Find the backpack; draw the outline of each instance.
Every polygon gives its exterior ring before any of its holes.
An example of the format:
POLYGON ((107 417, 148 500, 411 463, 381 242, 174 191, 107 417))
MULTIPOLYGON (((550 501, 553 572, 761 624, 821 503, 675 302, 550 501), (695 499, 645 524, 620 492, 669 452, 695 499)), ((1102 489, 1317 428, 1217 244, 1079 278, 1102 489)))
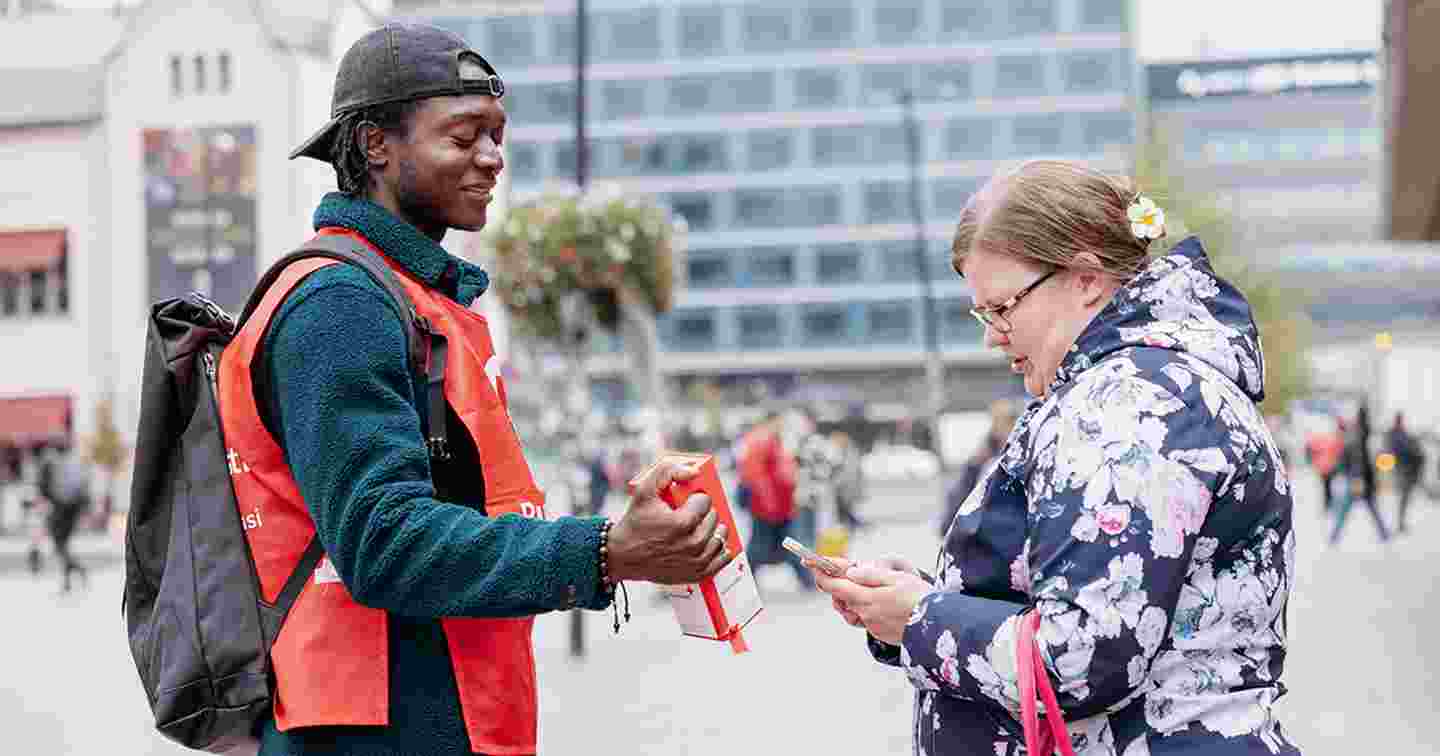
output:
MULTIPOLYGON (((274 604, 265 602, 239 514, 219 414, 217 382, 218 359, 286 265, 304 258, 325 257, 360 266, 389 293, 405 316, 410 364, 426 381, 432 417, 444 418, 443 380, 446 342, 415 309, 389 267, 362 243, 346 235, 320 235, 273 265, 258 282, 238 320, 197 292, 153 304, 148 323, 130 508, 125 535, 125 579, 122 605, 131 653, 160 733, 186 747, 218 753, 253 743, 256 724, 271 712, 275 684, 269 654, 287 613, 324 554, 318 537, 311 540, 274 604)), ((445 421, 432 423, 426 440, 433 460, 447 458, 445 421)))

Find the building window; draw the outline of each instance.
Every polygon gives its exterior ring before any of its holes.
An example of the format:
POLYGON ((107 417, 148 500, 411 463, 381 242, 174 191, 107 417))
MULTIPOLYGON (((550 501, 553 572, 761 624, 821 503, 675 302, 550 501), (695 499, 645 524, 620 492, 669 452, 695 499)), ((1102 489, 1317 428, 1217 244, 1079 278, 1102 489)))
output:
POLYGON ((716 222, 713 199, 711 195, 700 193, 682 193, 669 195, 668 200, 671 207, 676 214, 684 217, 690 230, 699 231, 712 229, 716 222))
POLYGON ((1043 34, 1056 32, 1056 15, 1055 0, 1011 0, 1011 33, 1018 35, 1043 34))
POLYGON ((1081 0, 1080 24, 1086 29, 1097 30, 1101 29, 1119 31, 1125 29, 1126 4, 1127 0, 1081 0))
POLYGON ((716 103, 715 78, 707 76, 687 76, 668 79, 667 112, 673 115, 685 115, 700 114, 710 110, 716 103))
POLYGON ((862 279, 862 253, 859 245, 851 243, 845 244, 825 245, 815 248, 815 273, 817 282, 824 285, 855 283, 862 279))
POLYGON ((907 218, 908 198, 908 187, 902 182, 887 181, 883 182, 867 182, 863 188, 866 224, 887 224, 903 222, 907 218))
MULTIPOLYGON (((908 161, 910 154, 908 140, 904 124, 874 124, 866 128, 866 140, 868 144, 868 161, 872 163, 896 163, 908 161)), ((925 154, 923 135, 923 131, 917 129, 917 159, 923 162, 925 154)))
POLYGON ((630 11, 619 11, 599 14, 599 27, 606 32, 602 37, 608 41, 597 57, 604 59, 631 60, 656 60, 660 53, 658 10, 652 8, 630 11))
POLYGON ((1048 88, 1046 77, 1046 58, 1036 55, 1034 56, 1016 56, 999 58, 996 64, 996 94, 1002 96, 1046 95, 1048 88))
POLYGON ((222 52, 218 54, 217 63, 217 71, 219 92, 226 93, 231 92, 232 84, 232 74, 231 57, 228 52, 222 52))
POLYGON ((785 50, 792 46, 794 39, 790 9, 783 3, 778 7, 771 7, 764 5, 751 5, 743 7, 742 16, 742 39, 746 52, 772 52, 785 50))
POLYGON ((924 66, 917 71, 917 98, 924 100, 956 101, 968 99, 972 96, 971 67, 968 62, 952 61, 924 66))
POLYGON ((780 313, 776 307, 747 307, 737 311, 738 340, 740 348, 775 348, 782 345, 783 335, 780 313))
POLYGON ((486 41, 485 54, 492 60, 499 61, 505 66, 534 63, 537 59, 534 26, 537 17, 525 15, 514 15, 510 16, 493 16, 485 20, 486 32, 486 41))
POLYGON ((670 319, 670 346, 679 351, 706 351, 713 350, 715 346, 715 324, 714 313, 709 310, 692 310, 674 313, 670 319))
POLYGON ((1085 115, 1082 127, 1082 137, 1084 148, 1087 152, 1103 152, 1116 149, 1128 149, 1133 141, 1133 123, 1129 113, 1119 112, 1085 115))
POLYGON ((172 96, 180 96, 183 92, 183 63, 182 58, 178 55, 172 55, 170 58, 170 76, 172 96))
POLYGON ((841 219, 841 197, 839 187, 806 187, 790 189, 789 193, 793 206, 793 225, 804 226, 818 226, 839 224, 841 219))
POLYGON ((898 343, 911 340, 913 336, 913 315, 910 303, 904 302, 877 302, 869 304, 867 311, 867 334, 870 341, 884 343, 898 343))
POLYGON ((735 192, 735 213, 737 225, 742 227, 763 228, 774 228, 786 225, 786 215, 784 210, 786 191, 779 189, 742 189, 735 192))
POLYGON ((827 108, 841 105, 844 97, 841 75, 839 69, 807 69, 795 71, 793 83, 796 106, 804 108, 827 108))
POLYGON ((689 135, 672 138, 672 173, 685 174, 724 171, 730 169, 728 144, 725 136, 720 134, 711 135, 689 135))
POLYGON ((58 314, 64 314, 69 312, 69 279, 67 270, 66 259, 62 258, 54 272, 55 310, 58 314))
POLYGON ((724 78, 719 85, 723 88, 730 92, 727 107, 739 112, 752 112, 773 110, 775 106, 775 76, 773 72, 766 71, 741 74, 733 74, 724 78))
POLYGON ((791 132, 779 129, 751 131, 746 138, 747 168, 752 171, 778 170, 789 167, 793 159, 793 141, 791 132))
POLYGON ((206 65, 206 58, 202 55, 195 55, 193 59, 194 71, 194 91, 198 93, 205 91, 207 86, 206 65))
POLYGON ((21 278, 17 273, 3 272, 0 276, 0 314, 9 317, 17 316, 20 310, 21 286, 21 278))
MULTIPOLYGON (((550 54, 551 62, 573 62, 576 54, 576 29, 574 16, 570 14, 549 15, 550 37, 550 54)), ((593 25, 591 35, 593 39, 593 25)))
POLYGON ((915 282, 919 280, 916 264, 914 240, 895 240, 876 243, 873 247, 879 266, 881 280, 888 282, 915 282))
POLYGON ((574 139, 567 142, 557 143, 554 147, 554 162, 553 171, 556 176, 565 179, 575 179, 577 172, 577 158, 574 139))
POLYGON ((702 8, 688 7, 677 10, 678 48, 681 55, 692 56, 712 55, 720 53, 724 47, 724 10, 719 8, 702 8))
POLYGON ((605 81, 600 85, 603 112, 608 119, 638 118, 646 114, 647 82, 643 80, 634 80, 630 81, 605 81))
POLYGON ((1104 92, 1116 89, 1120 79, 1117 54, 1101 52, 1066 55, 1061 61, 1061 68, 1066 92, 1073 93, 1091 93, 1104 92))
POLYGON ((979 187, 979 181, 975 179, 959 178, 948 178, 932 181, 933 206, 933 213, 938 219, 949 220, 957 220, 962 209, 979 187))
POLYGON ((875 37, 880 44, 902 44, 920 41, 924 36, 922 30, 923 8, 919 0, 887 0, 876 5, 874 13, 875 37))
POLYGON ((801 11, 804 21, 806 41, 813 47, 841 47, 853 44, 854 38, 854 9, 847 3, 838 3, 831 2, 821 5, 804 5, 801 11))
POLYGON ((808 344, 827 345, 841 344, 849 341, 848 307, 843 304, 821 304, 805 306, 801 316, 801 324, 804 338, 808 344))
POLYGON ((31 314, 45 314, 49 309, 49 296, 48 277, 45 270, 33 270, 28 272, 29 286, 29 302, 31 314))
POLYGON ((724 250, 707 250, 700 252, 690 252, 686 263, 688 284, 693 288, 727 288, 734 285, 734 277, 731 270, 731 258, 732 252, 724 250))
POLYGON ((940 30, 944 38, 962 38, 981 39, 995 36, 997 24, 996 9, 1004 7, 990 0, 941 0, 940 30))
POLYGON ((814 128, 811 133, 811 155, 813 164, 820 167, 852 164, 864 161, 863 127, 847 125, 848 126, 826 126, 814 128))
POLYGON ((861 100, 866 103, 882 106, 895 104, 898 92, 911 88, 911 76, 912 66, 908 64, 875 64, 862 67, 861 75, 861 100))
POLYGON ((747 276, 748 285, 756 287, 788 286, 793 284, 795 279, 795 249, 788 247, 777 247, 773 248, 756 248, 749 253, 747 276))
POLYGON ((505 167, 515 181, 526 182, 535 182, 540 180, 541 174, 538 147, 532 144, 512 144, 508 145, 505 167))
POLYGON ((556 83, 540 85, 535 88, 539 106, 539 118, 546 122, 567 122, 573 120, 574 116, 576 100, 576 93, 573 83, 556 83))
POLYGON ((990 120, 971 119, 951 120, 945 127, 945 149, 947 157, 956 158, 984 158, 993 155, 993 124, 990 120))
POLYGON ((1064 120, 1061 114, 1019 115, 1014 120, 1012 126, 1012 143, 1016 154, 1021 156, 1037 154, 1052 154, 1061 151, 1064 120))

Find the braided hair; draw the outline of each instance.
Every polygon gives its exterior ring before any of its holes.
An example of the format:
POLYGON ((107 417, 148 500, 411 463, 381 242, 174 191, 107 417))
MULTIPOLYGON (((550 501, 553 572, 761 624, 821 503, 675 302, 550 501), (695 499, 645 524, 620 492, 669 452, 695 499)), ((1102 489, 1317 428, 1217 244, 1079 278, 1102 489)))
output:
POLYGON ((369 162, 360 130, 361 126, 367 123, 379 128, 388 134, 403 138, 408 137, 411 118, 420 105, 420 99, 378 104, 358 109, 345 115, 338 126, 331 150, 331 162, 335 172, 339 191, 351 197, 360 197, 366 194, 370 185, 369 162))

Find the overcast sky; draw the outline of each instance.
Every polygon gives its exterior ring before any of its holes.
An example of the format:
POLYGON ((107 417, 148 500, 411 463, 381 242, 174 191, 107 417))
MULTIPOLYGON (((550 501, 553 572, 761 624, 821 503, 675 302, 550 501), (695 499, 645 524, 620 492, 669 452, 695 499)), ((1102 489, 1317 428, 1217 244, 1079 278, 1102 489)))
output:
MULTIPOLYGON (((1307 50, 1374 49, 1379 47, 1382 0, 1135 0, 1138 11, 1138 53, 1145 60, 1215 55, 1238 56, 1307 50)), ((75 7, 112 7, 116 0, 59 0, 60 4, 75 7)))

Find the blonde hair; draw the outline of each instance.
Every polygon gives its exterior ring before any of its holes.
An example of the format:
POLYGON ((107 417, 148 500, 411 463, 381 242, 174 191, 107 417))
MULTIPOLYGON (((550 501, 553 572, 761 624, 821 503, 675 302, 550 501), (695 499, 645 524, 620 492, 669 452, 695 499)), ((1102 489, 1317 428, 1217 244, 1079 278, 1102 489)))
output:
POLYGON ((1139 192, 1129 178, 1106 174, 1075 163, 1039 160, 1027 162, 1008 175, 996 176, 966 204, 960 215, 952 246, 952 265, 963 276, 962 266, 966 256, 978 247, 1048 268, 1098 268, 1077 262, 1077 255, 1087 251, 1099 259, 1098 270, 1124 283, 1140 272, 1147 265, 1149 240, 1140 240, 1132 233, 1126 210, 1139 192))

